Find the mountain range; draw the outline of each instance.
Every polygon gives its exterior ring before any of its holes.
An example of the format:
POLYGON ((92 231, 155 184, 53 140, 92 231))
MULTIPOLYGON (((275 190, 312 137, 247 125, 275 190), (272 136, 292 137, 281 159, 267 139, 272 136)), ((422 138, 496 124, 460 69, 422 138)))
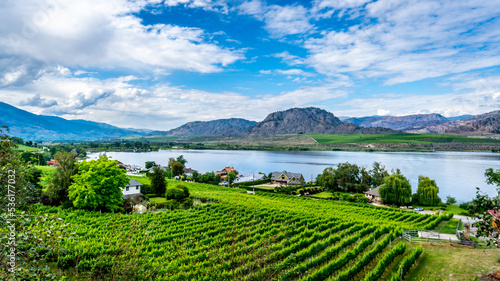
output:
POLYGON ((134 129, 126 129, 113 126, 108 124, 82 120, 67 120, 63 118, 52 116, 37 115, 17 108, 6 103, 0 102, 0 125, 6 125, 9 129, 9 135, 19 137, 27 140, 46 141, 69 140, 92 140, 112 138, 117 138, 127 136, 140 136, 154 132, 150 130, 134 129))
POLYGON ((352 118, 342 117, 343 121, 330 112, 322 109, 313 107, 303 108, 292 108, 287 110, 270 113, 263 121, 258 122, 237 118, 190 122, 168 131, 155 131, 144 129, 119 128, 108 124, 82 120, 67 120, 59 117, 38 115, 22 110, 8 104, 0 102, 0 124, 9 126, 10 135, 20 137, 26 140, 47 141, 70 140, 91 140, 126 137, 131 136, 151 136, 155 135, 183 137, 196 136, 227 136, 246 135, 250 136, 284 134, 304 134, 308 133, 325 134, 372 134, 401 132, 452 134, 465 135, 500 134, 500 110, 473 116, 467 115, 449 118, 436 113, 401 116, 373 116, 352 118))

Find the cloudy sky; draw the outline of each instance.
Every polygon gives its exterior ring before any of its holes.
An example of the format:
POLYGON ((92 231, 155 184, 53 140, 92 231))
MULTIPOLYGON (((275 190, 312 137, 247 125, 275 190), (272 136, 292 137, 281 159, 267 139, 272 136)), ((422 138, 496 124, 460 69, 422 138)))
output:
POLYGON ((398 115, 435 112, 448 116, 482 113, 500 109, 500 1, 454 0, 321 0, 313 1, 139 0, 135 1, 119 0, 5 0, 0 2, 0 100, 33 113, 104 122, 118 126, 167 130, 191 121, 237 117, 260 121, 270 112, 296 107, 316 106, 330 111, 339 116, 398 115))

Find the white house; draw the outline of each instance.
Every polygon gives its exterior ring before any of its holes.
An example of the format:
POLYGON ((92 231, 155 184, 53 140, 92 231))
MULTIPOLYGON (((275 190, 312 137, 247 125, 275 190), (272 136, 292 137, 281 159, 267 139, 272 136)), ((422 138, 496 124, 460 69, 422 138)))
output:
POLYGON ((126 187, 122 188, 122 193, 124 197, 136 195, 140 195, 141 193, 141 188, 142 184, 139 182, 131 179, 130 178, 129 183, 126 187))

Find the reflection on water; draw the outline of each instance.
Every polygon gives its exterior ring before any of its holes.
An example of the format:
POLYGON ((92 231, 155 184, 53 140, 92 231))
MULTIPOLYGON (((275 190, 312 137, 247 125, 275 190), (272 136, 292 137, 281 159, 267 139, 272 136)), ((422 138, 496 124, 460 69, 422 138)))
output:
MULTIPOLYGON (((423 175, 435 179, 440 189, 440 195, 443 200, 448 194, 460 201, 467 201, 475 197, 476 186, 491 195, 496 193, 495 187, 485 183, 484 173, 487 168, 500 169, 500 154, 496 153, 464 152, 356 152, 334 151, 242 151, 220 150, 161 150, 163 151, 137 153, 127 152, 108 152, 107 155, 126 164, 133 164, 144 166, 146 161, 154 161, 162 165, 167 165, 169 158, 183 155, 188 161, 187 166, 202 172, 221 170, 225 167, 232 166, 238 171, 251 173, 280 171, 299 172, 303 174, 306 179, 314 178, 327 167, 343 162, 348 162, 370 168, 374 161, 381 162, 389 170, 399 168, 410 181, 415 193, 417 186, 418 175, 423 175)), ((88 154, 93 159, 98 158, 99 153, 88 154)))

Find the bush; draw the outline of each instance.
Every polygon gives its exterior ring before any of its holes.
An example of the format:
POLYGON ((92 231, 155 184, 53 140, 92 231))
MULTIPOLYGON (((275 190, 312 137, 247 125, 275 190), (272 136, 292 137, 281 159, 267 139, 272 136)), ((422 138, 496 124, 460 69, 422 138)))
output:
POLYGON ((188 209, 192 207, 193 205, 193 199, 189 197, 188 197, 184 199, 182 203, 182 207, 185 209, 188 209))
POLYGON ((201 203, 206 203, 207 202, 207 198, 203 197, 201 198, 200 199, 201 203))
POLYGON ((150 184, 143 184, 141 188, 141 193, 146 194, 154 194, 155 192, 155 191, 150 184))

